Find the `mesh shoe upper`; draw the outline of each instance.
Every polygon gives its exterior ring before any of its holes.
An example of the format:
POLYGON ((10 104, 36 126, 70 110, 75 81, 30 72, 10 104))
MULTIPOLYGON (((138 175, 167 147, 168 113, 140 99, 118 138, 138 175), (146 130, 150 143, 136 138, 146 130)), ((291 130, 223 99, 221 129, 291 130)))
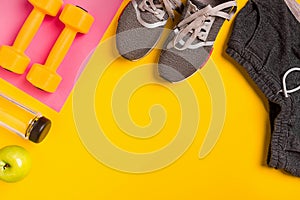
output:
POLYGON ((124 57, 130 60, 135 60, 139 59, 143 57, 149 53, 156 44, 160 37, 167 20, 172 13, 174 9, 180 9, 182 5, 181 1, 177 0, 132 0, 127 6, 124 10, 119 19, 117 29, 117 33, 116 38, 117 48, 120 54, 124 57))

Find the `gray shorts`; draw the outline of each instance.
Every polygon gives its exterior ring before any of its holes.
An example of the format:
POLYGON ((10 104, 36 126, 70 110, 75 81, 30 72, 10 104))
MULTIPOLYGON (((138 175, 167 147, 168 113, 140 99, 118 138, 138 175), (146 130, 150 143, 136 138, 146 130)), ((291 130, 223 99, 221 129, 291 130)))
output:
MULTIPOLYGON (((226 51, 232 58, 245 68, 250 76, 265 95, 269 101, 271 132, 271 139, 269 153, 268 165, 275 168, 284 170, 295 176, 300 176, 300 91, 296 91, 286 96, 281 92, 283 87, 283 75, 290 69, 300 66, 300 5, 293 0, 249 0, 237 15, 234 22, 232 31, 226 51)), ((300 84, 300 72, 294 72, 289 74, 285 81, 288 89, 297 88, 300 84)))

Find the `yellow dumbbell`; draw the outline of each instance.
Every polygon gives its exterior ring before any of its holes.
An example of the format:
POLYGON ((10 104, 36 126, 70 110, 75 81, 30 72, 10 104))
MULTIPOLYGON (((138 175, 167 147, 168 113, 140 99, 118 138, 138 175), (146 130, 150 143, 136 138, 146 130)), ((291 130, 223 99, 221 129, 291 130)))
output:
POLYGON ((88 12, 80 7, 69 4, 67 4, 64 8, 59 18, 65 25, 65 27, 55 43, 44 65, 38 64, 34 64, 27 75, 26 79, 36 87, 48 92, 55 92, 62 79, 61 76, 56 73, 57 69, 63 60, 76 36, 77 32, 84 34, 88 32, 93 23, 94 19, 88 12))
POLYGON ((63 3, 62 0, 28 0, 34 7, 30 14, 27 18, 19 32, 12 46, 7 46, 5 45, 0 47, 0 66, 10 71, 14 72, 18 74, 23 74, 25 70, 30 62, 30 58, 24 53, 27 48, 31 42, 34 36, 38 30, 42 22, 46 15, 54 16, 57 14, 63 3))

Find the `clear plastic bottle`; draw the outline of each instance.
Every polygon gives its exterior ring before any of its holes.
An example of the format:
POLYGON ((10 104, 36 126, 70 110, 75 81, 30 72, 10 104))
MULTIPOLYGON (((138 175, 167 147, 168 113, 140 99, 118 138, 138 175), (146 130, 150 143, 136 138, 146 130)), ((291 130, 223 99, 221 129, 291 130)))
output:
POLYGON ((18 135, 35 143, 39 143, 45 138, 49 131, 51 126, 51 121, 39 113, 32 110, 10 98, 1 93, 0 94, 0 126, 18 135))

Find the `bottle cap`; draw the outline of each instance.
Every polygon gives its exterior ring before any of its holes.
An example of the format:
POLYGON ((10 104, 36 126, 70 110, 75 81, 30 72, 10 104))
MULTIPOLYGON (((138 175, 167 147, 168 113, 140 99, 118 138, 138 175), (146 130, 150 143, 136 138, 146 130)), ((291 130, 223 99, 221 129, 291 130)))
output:
POLYGON ((51 121, 48 119, 44 117, 40 117, 33 125, 31 132, 30 130, 29 138, 32 142, 39 143, 43 141, 43 140, 47 135, 50 129, 51 125, 51 121))

